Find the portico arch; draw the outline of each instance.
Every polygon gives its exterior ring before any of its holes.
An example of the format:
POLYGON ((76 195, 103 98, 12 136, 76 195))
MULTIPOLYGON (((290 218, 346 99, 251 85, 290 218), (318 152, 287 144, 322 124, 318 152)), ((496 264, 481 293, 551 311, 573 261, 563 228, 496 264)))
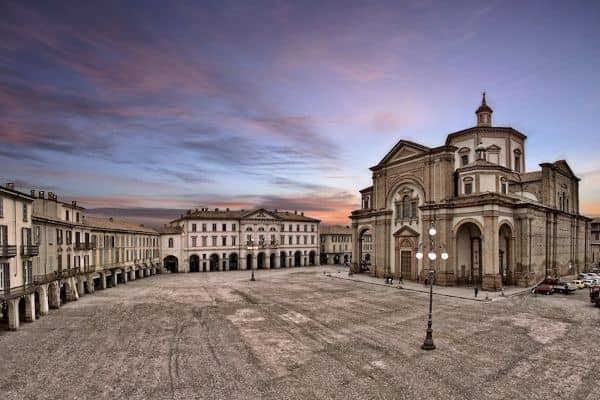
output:
POLYGON ((200 259, 198 255, 194 254, 195 255, 191 255, 189 259, 189 271, 192 272, 200 272, 200 259))
POLYGON ((315 251, 310 251, 309 256, 309 260, 308 262, 310 266, 314 266, 315 264, 316 259, 316 255, 315 251))
POLYGON ((264 252, 260 252, 257 256, 257 269, 265 269, 266 267, 266 256, 264 252))
POLYGON ((236 253, 231 253, 229 256, 229 270, 238 270, 238 254, 236 253))
POLYGON ((173 273, 178 272, 178 258, 172 255, 171 255, 164 257, 163 264, 167 270, 173 273))
POLYGON ((457 284, 466 284, 480 286, 482 282, 483 274, 482 258, 483 238, 483 229, 478 221, 471 219, 461 221, 456 227, 454 237, 455 259, 455 273, 457 284))
POLYGON ((302 255, 300 251, 296 251, 294 254, 294 267, 300 267, 302 264, 302 260, 301 262, 302 255))
POLYGON ((287 263, 286 262, 287 256, 286 252, 282 251, 280 253, 280 266, 281 268, 285 268, 287 263))
POLYGON ((210 255, 209 260, 209 271, 213 272, 214 271, 218 271, 219 263, 219 255, 214 253, 210 255))

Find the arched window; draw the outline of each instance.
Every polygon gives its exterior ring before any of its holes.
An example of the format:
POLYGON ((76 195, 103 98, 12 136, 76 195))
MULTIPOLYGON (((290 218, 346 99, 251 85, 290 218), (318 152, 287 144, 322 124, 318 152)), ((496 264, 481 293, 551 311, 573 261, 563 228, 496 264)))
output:
POLYGON ((174 244, 173 246, 173 238, 169 238, 168 241, 168 246, 169 248, 173 248, 174 244))
POLYGON ((246 229, 247 232, 251 232, 253 230, 251 226, 248 226, 246 229))
POLYGON ((258 228, 259 233, 260 232, 264 232, 265 230, 265 228, 261 226, 261 227, 258 228))
POLYGON ((411 212, 411 204, 409 195, 404 195, 402 201, 402 215, 404 219, 410 218, 411 212))

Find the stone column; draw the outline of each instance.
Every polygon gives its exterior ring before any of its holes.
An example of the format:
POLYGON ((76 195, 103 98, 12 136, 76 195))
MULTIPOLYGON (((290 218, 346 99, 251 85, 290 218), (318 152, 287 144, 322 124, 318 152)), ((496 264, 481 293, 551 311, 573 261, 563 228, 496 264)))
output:
POLYGON ((86 277, 86 284, 88 293, 93 293, 95 290, 94 286, 94 282, 92 274, 88 274, 86 277))
POLYGON ((66 297, 67 301, 74 301, 78 300, 79 296, 77 292, 77 285, 74 277, 72 277, 67 279, 65 283, 66 297))
POLYGON ((107 284, 106 275, 105 273, 101 273, 100 275, 101 289, 103 289, 103 290, 107 288, 107 284))
POLYGON ((482 289, 493 291, 500 290, 502 287, 502 281, 501 276, 499 273, 499 262, 498 251, 499 247, 498 242, 498 220, 497 216, 489 212, 484 212, 484 234, 481 259, 483 263, 483 270, 482 289))
POLYGON ((274 254, 274 266, 271 267, 274 268, 279 269, 280 267, 280 258, 279 254, 275 253, 274 254))
POLYGON ((129 278, 131 281, 135 281, 136 279, 136 272, 133 268, 129 273, 129 278))
POLYGON ((128 273, 124 268, 121 273, 122 273, 122 279, 124 284, 126 284, 128 280, 128 273))
POLYGON ((40 310, 39 315, 43 316, 47 315, 49 311, 48 308, 48 285, 41 285, 38 289, 39 300, 40 304, 40 310))
POLYGON ((252 257, 252 269, 256 270, 257 268, 257 257, 255 253, 253 253, 251 257, 252 257))
POLYGON ((19 299, 12 299, 7 301, 8 305, 8 320, 9 324, 8 329, 12 331, 18 330, 19 326, 19 299))
POLYGON ((24 296, 25 298, 25 321, 27 322, 31 322, 35 321, 35 297, 34 293, 31 293, 24 296))
POLYGON ((111 277, 112 286, 115 287, 118 285, 118 279, 117 271, 113 269, 111 277))
POLYGON ((77 279, 77 288, 78 294, 80 297, 84 295, 85 293, 84 282, 82 277, 80 275, 77 279))
POLYGON ((153 267, 151 269, 151 275, 155 275, 156 273, 156 269, 157 268, 153 267))
POLYGON ((295 267, 294 261, 294 257, 292 256, 288 256, 288 266, 291 267, 295 267))
POLYGON ((48 287, 48 297, 50 305, 50 308, 54 309, 58 309, 60 306, 60 286, 59 281, 55 281, 51 283, 50 283, 48 287))

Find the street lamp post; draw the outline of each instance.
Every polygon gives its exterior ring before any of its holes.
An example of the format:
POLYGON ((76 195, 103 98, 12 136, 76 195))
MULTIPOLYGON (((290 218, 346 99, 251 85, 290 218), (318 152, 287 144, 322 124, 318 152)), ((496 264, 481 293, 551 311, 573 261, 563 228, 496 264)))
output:
MULTIPOLYGON (((429 241, 430 241, 429 251, 427 255, 430 261, 429 269, 427 272, 427 278, 430 285, 429 298, 429 304, 428 321, 425 340, 421 347, 424 350, 434 350, 436 347, 433 341, 432 318, 432 304, 433 284, 435 271, 433 263, 437 258, 435 243, 435 237, 437 233, 433 220, 430 227, 428 230, 429 241)), ((421 243, 415 257, 419 260, 423 259, 423 244, 421 243)), ((448 259, 448 254, 444 247, 442 248, 441 257, 444 261, 448 259)))
MULTIPOLYGON (((254 252, 260 248, 255 243, 253 240, 251 240, 247 242, 247 247, 246 245, 247 250, 251 252, 252 256, 254 256, 254 252)), ((253 265, 250 266, 251 272, 251 277, 250 281, 256 281, 254 274, 254 270, 253 265)), ((254 257, 252 257, 252 261, 254 261, 254 257)))

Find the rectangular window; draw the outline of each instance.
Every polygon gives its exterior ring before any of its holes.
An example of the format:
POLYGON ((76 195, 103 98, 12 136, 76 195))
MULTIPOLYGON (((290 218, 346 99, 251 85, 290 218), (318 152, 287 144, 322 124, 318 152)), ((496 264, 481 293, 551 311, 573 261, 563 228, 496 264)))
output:
POLYGON ((197 227, 196 224, 192 224, 192 230, 191 228, 192 232, 196 232, 197 227))
POLYGON ((232 224, 232 231, 236 231, 236 224, 232 224))
POLYGON ((212 236, 212 246, 217 246, 217 238, 216 236, 212 236))
POLYGON ((10 264, 8 263, 0 263, 0 290, 7 289, 10 287, 10 264))
MULTIPOLYGON (((197 245, 197 238, 198 237, 195 236, 191 237, 191 243, 192 247, 196 247, 197 245)), ((168 247, 172 247, 172 239, 170 239, 170 246, 168 247)))
POLYGON ((501 187, 502 194, 507 194, 507 184, 502 182, 501 187))
POLYGON ((28 221, 28 207, 26 203, 23 203, 23 221, 28 221))
POLYGON ((32 261, 30 260, 27 260, 23 261, 23 269, 24 283, 25 285, 29 285, 33 283, 33 274, 32 261))
POLYGON ((222 246, 227 246, 227 238, 228 237, 224 236, 222 238, 222 246))
POLYGON ((304 228, 304 232, 307 232, 307 226, 305 223, 304 228))
POLYGON ((315 241, 315 237, 313 236, 311 236, 311 243, 312 245, 316 244, 314 243, 315 241))
POLYGON ((65 212, 66 220, 69 221, 70 217, 69 211, 67 209, 65 212))
POLYGON ((461 166, 465 166, 469 164, 469 156, 467 155, 462 155, 461 158, 461 166))
POLYGON ((202 232, 206 232, 207 228, 206 224, 204 222, 202 225, 202 232))
POLYGON ((285 239, 284 235, 281 235, 280 238, 280 242, 281 244, 285 244, 285 239))
POLYGON ((300 232, 300 226, 298 223, 296 227, 297 228, 296 231, 299 232, 300 232))
POLYGON ((212 224, 212 231, 215 232, 217 231, 217 224, 212 224))
POLYGON ((234 236, 231 236, 231 238, 232 246, 236 246, 237 245, 236 242, 236 238, 238 237, 234 236))
POLYGON ((514 160, 515 166, 515 170, 516 172, 520 172, 521 171, 520 160, 520 156, 516 155, 514 160))
POLYGON ((468 195, 468 194, 472 194, 472 183, 470 182, 466 183, 465 184, 464 189, 464 193, 468 195))
POLYGON ((80 215, 78 211, 76 214, 76 222, 79 222, 80 220, 80 215))
POLYGON ((288 237, 289 241, 289 245, 290 245, 294 244, 292 243, 293 241, 293 237, 291 236, 288 237))
POLYGON ((303 237, 303 244, 305 244, 305 246, 308 242, 307 236, 305 234, 303 237))
POLYGON ((225 232, 227 231, 226 224, 222 224, 222 231, 225 232))
POLYGON ((4 217, 3 216, 3 200, 4 199, 0 198, 0 218, 4 217))
POLYGON ((293 229, 291 223, 289 226, 289 232, 292 232, 293 229))
POLYGON ((202 246, 205 247, 207 246, 207 238, 208 237, 204 236, 202 238, 202 246))
POLYGON ((68 245, 72 244, 72 231, 68 231, 70 230, 66 231, 66 244, 68 245))
POLYGON ((80 246, 81 240, 81 233, 79 232, 75 232, 75 240, 76 246, 80 246))
POLYGON ((300 242, 300 237, 298 234, 296 237, 296 244, 298 244, 299 246, 300 242))
POLYGON ((4 246, 8 245, 8 226, 6 225, 0 225, 0 245, 4 245, 4 246))
POLYGON ((311 225, 311 232, 314 232, 315 230, 315 225, 311 225))

